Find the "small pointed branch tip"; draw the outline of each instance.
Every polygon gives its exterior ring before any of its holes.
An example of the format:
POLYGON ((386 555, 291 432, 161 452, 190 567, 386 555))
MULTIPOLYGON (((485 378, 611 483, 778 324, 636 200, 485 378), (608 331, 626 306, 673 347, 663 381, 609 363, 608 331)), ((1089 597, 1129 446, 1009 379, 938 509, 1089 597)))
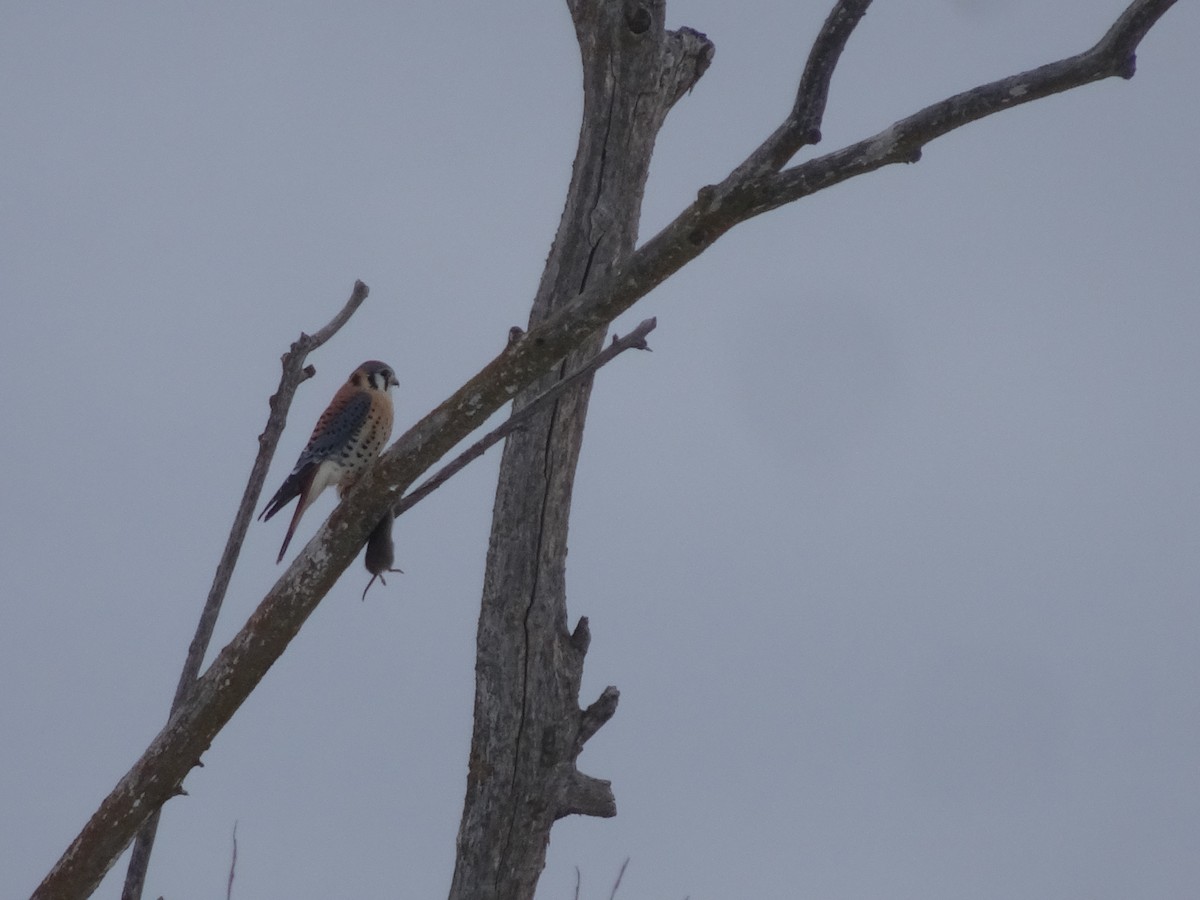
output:
POLYGON ((605 724, 614 716, 618 706, 620 694, 619 690, 614 686, 608 686, 594 702, 581 712, 580 724, 577 739, 577 744, 580 748, 605 724))
POLYGON ((330 322, 320 329, 310 338, 302 336, 307 342, 306 350, 311 351, 321 346, 336 334, 346 323, 357 310, 369 295, 369 288, 363 281, 357 280, 346 303, 330 322))
POLYGON ((585 655, 590 645, 591 637, 588 618, 585 616, 581 616, 576 627, 570 637, 570 645, 581 655, 585 655))

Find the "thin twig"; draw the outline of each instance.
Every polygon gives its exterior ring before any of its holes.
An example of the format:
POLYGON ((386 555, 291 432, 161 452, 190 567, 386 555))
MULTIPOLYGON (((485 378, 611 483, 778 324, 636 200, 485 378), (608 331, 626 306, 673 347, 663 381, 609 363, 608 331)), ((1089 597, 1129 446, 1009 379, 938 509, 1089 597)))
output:
POLYGON ((739 182, 771 172, 778 172, 802 147, 820 142, 822 123, 833 73, 850 36, 870 5, 872 0, 839 0, 828 15, 810 50, 791 112, 785 120, 726 180, 739 182))
POLYGON ((307 353, 319 348, 334 336, 349 320, 365 300, 370 292, 368 286, 360 280, 356 280, 351 294, 343 308, 324 326, 311 336, 302 335, 301 339, 298 343, 302 343, 304 352, 307 353))
POLYGON ((227 896, 226 900, 232 900, 232 889, 235 877, 235 871, 237 859, 237 852, 238 848, 237 841, 237 821, 235 820, 232 837, 232 848, 231 861, 227 883, 227 896))
POLYGON ((624 861, 619 871, 611 891, 609 900, 615 900, 617 892, 630 861, 630 857, 627 857, 624 861))
POLYGON ((1110 77, 1132 78, 1136 67, 1136 50, 1140 40, 1177 0, 1134 0, 1094 46, 1079 54, 979 86, 944 99, 898 121, 877 134, 842 149, 763 178, 733 186, 728 179, 713 191, 722 197, 745 188, 745 200, 737 222, 769 211, 845 180, 888 165, 919 161, 924 145, 974 121, 1017 106, 1110 77))
POLYGON ((656 327, 656 317, 643 321, 622 339, 614 335, 611 343, 580 368, 556 383, 512 415, 502 424, 466 449, 461 454, 400 500, 393 509, 393 516, 398 517, 423 499, 513 431, 517 429, 565 391, 592 374, 624 351, 631 349, 650 350, 644 338, 656 327))
MULTIPOLYGON (((308 354, 328 341, 350 318, 367 297, 370 289, 360 279, 355 284, 349 299, 331 321, 312 335, 302 334, 281 359, 282 371, 278 388, 269 400, 270 412, 265 429, 258 439, 259 449, 249 477, 183 665, 170 710, 173 715, 183 703, 195 682, 208 649, 218 616, 273 457, 286 423, 288 412, 298 386, 316 373, 314 368, 305 364, 308 354)), ((140 831, 134 843, 122 893, 122 900, 140 900, 143 889, 160 815, 157 809, 140 831)))

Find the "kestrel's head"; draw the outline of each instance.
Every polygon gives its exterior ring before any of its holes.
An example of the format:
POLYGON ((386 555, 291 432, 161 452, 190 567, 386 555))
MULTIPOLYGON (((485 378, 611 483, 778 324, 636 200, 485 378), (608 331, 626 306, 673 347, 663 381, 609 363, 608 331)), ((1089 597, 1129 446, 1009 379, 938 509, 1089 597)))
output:
POLYGON ((386 393, 391 387, 398 386, 398 381, 392 367, 383 362, 376 360, 370 360, 361 364, 351 375, 349 380, 355 387, 374 389, 386 393))

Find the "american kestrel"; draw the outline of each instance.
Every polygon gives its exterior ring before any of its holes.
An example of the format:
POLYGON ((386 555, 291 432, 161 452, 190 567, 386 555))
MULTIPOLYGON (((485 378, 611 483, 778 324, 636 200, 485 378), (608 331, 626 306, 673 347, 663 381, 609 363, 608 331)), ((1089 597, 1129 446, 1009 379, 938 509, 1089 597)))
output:
POLYGON ((268 520, 294 498, 299 499, 277 560, 281 562, 302 515, 327 486, 337 485, 340 498, 344 497, 358 478, 375 459, 390 435, 393 417, 393 407, 389 389, 398 384, 393 368, 376 359, 360 365, 337 392, 317 423, 293 470, 259 516, 259 520, 268 520))

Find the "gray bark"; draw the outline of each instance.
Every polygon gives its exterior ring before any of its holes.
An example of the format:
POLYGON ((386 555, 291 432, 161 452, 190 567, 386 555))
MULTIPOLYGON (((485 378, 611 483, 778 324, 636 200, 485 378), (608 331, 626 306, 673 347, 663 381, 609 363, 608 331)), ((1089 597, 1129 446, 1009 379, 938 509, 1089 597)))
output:
MULTIPOLYGON (((586 618, 568 632, 565 575, 571 495, 591 387, 589 378, 506 440, 497 489, 478 631, 475 724, 455 871, 450 898, 532 898, 543 865, 551 827, 559 817, 572 813, 612 817, 616 807, 609 783, 580 773, 575 761, 585 741, 614 713, 618 694, 611 686, 587 711, 579 709, 579 689, 588 637, 586 618)), ((584 114, 567 202, 530 315, 531 328, 594 282, 607 277, 635 248, 644 187, 656 136, 669 109, 699 78, 711 58, 711 44, 696 31, 664 31, 665 2, 577 2, 572 9, 584 67, 584 114)), ((517 409, 595 354, 605 337, 599 329, 553 372, 515 398, 517 409)))

